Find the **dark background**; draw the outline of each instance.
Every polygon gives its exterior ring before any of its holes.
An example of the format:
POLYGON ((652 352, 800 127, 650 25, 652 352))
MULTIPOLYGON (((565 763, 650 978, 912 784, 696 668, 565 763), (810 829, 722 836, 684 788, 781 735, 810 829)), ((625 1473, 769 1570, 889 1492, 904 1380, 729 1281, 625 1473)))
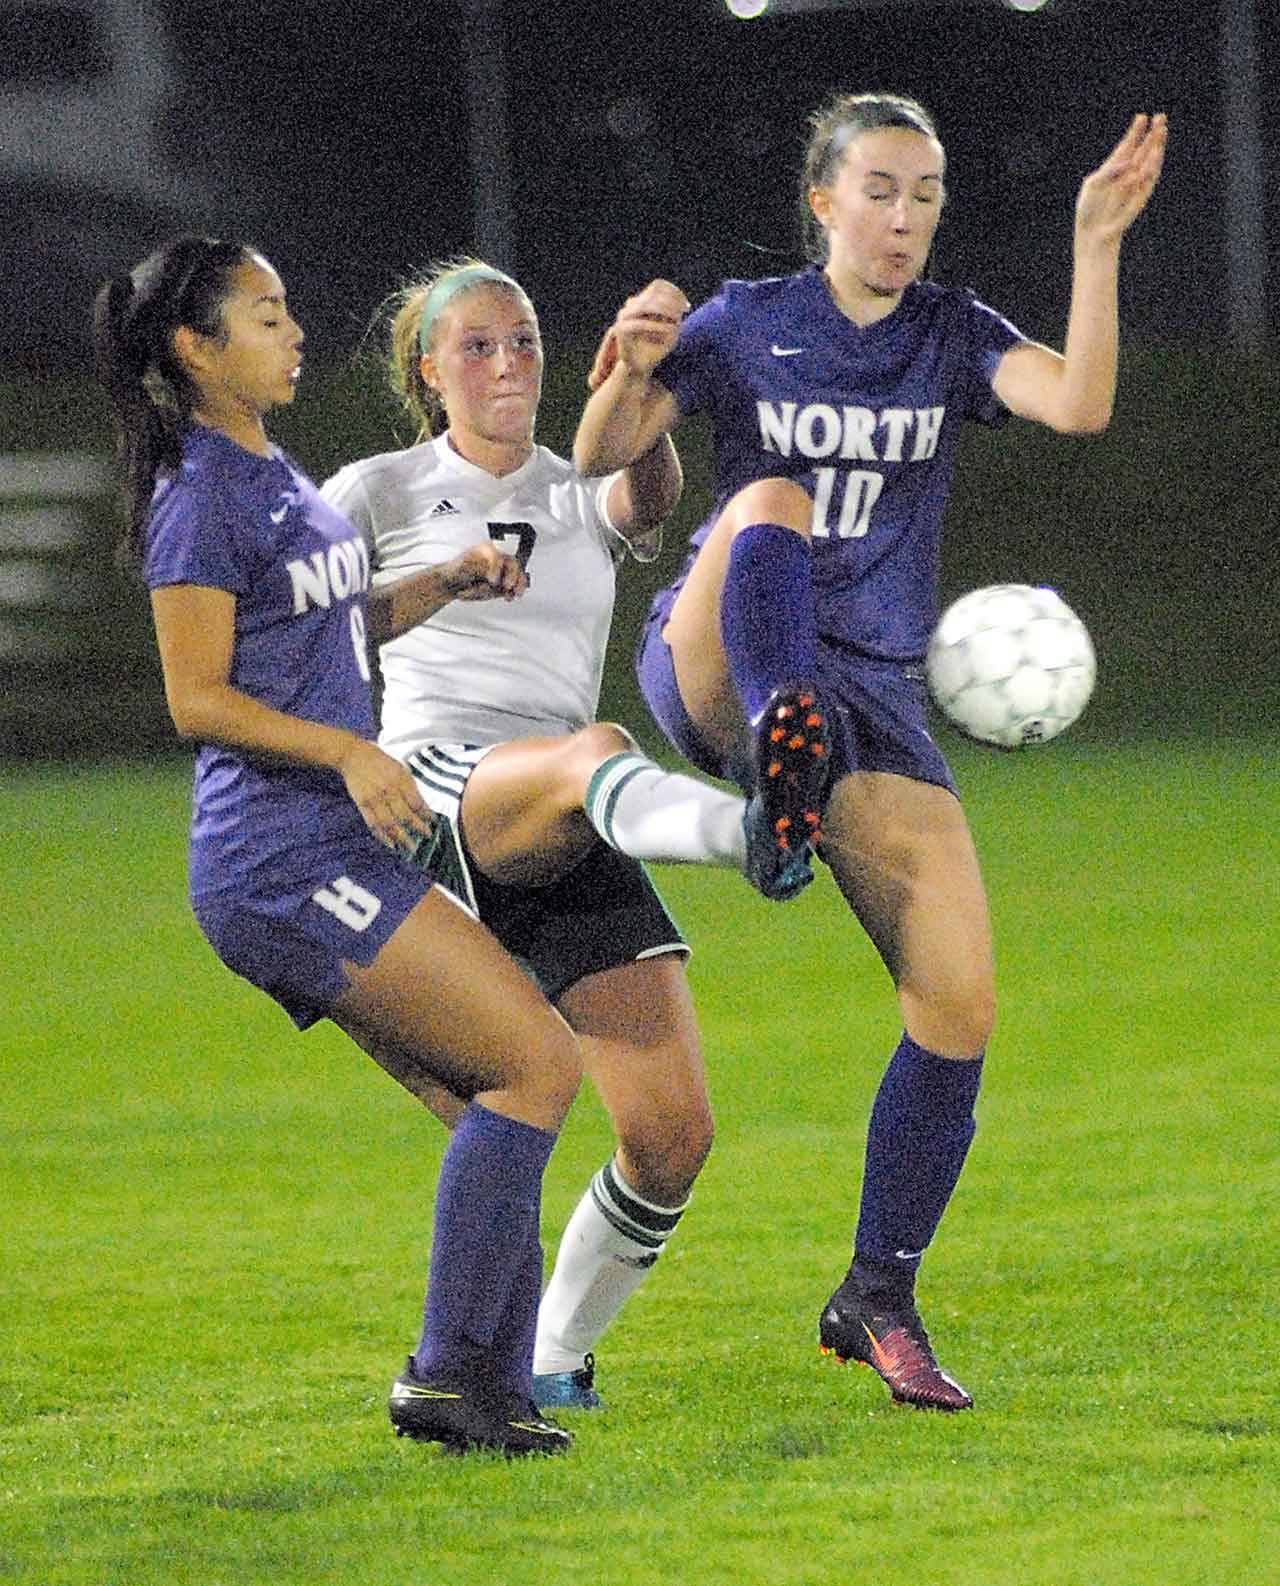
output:
MULTIPOLYGON (((1275 416, 1280 406, 1273 356, 1278 274, 1265 268, 1265 238, 1275 235, 1280 33, 1257 0, 1263 182, 1258 191, 1262 320, 1241 336, 1227 263, 1233 210, 1224 131, 1239 86, 1221 76, 1220 25, 1233 1, 1057 0, 1031 16, 999 4, 914 1, 736 22, 718 0, 483 2, 499 26, 476 29, 479 0, 337 5, 331 0, 148 0, 167 30, 171 79, 144 157, 169 183, 162 203, 102 179, 78 186, 8 180, 0 289, 5 298, 0 363, 2 449, 110 451, 106 410, 87 377, 89 303, 97 281, 188 225, 256 241, 282 272, 309 340, 305 385, 275 432, 317 478, 355 455, 398 443, 374 373, 351 362, 381 297, 426 260, 480 250, 520 275, 540 309, 549 357, 541 439, 568 446, 592 346, 621 298, 660 273, 700 300, 725 276, 781 273, 798 265, 797 184, 807 114, 835 88, 889 87, 918 96, 936 113, 947 149, 949 200, 934 263, 939 278, 971 287, 1027 331, 1060 345, 1069 292, 1071 209, 1080 178, 1104 157, 1136 109, 1166 109, 1172 124, 1164 181, 1127 242, 1122 271, 1123 360, 1117 417, 1106 437, 1064 440, 1022 423, 966 441, 949 518, 943 595, 996 579, 1057 583, 1090 623, 1103 662, 1098 694, 1078 732, 1248 731, 1271 723, 1280 700, 1275 416)), ((142 598, 109 569, 112 505, 103 493, 75 507, 84 531, 76 544, 41 555, 62 582, 22 604, 4 563, 32 559, 0 526, 0 752, 64 753, 170 742, 142 598)), ((658 568, 628 572, 602 709, 644 730, 626 659, 640 610, 705 503, 706 447, 697 426, 680 433, 690 483, 658 568)), ((81 71, 109 70, 104 52, 85 49, 81 71)), ((49 77, 74 75, 65 55, 49 57, 49 77)))
MULTIPOLYGON (((1079 177, 1102 158, 1135 109, 1167 109, 1173 129, 1163 188, 1125 262, 1125 319, 1131 333, 1201 337, 1222 331, 1226 316, 1223 100, 1218 41, 1222 4, 1175 0, 1057 0, 1031 15, 990 0, 966 4, 918 0, 734 21, 720 0, 489 0, 497 50, 477 67, 497 94, 501 63, 509 110, 513 229, 504 263, 524 276, 553 331, 595 330, 620 298, 656 273, 676 279, 697 299, 725 276, 789 269, 796 259, 797 175, 807 114, 832 88, 892 87, 920 97, 936 113, 949 155, 950 202, 940 243, 938 274, 968 284, 1034 333, 1054 334, 1065 310, 1070 208, 1079 177)), ((337 4, 334 0, 151 0, 167 27, 176 78, 158 125, 159 149, 193 193, 187 214, 122 205, 114 233, 95 258, 88 217, 81 256, 61 261, 86 281, 81 302, 67 294, 58 335, 27 327, 46 365, 66 362, 83 338, 85 298, 100 266, 127 262, 180 219, 255 238, 285 272, 313 338, 328 351, 351 346, 380 296, 417 263, 485 240, 472 198, 494 175, 493 151, 469 148, 469 70, 481 55, 463 25, 476 0, 337 4)), ((1280 76, 1280 35, 1265 0, 1256 6, 1264 85, 1280 76)), ((1269 91, 1260 104, 1269 170, 1273 169, 1280 113, 1269 91)), ((10 275, 9 335, 25 318, 10 275)), ((101 220, 111 199, 84 195, 101 220)), ((1275 182, 1267 183, 1265 203, 1274 222, 1275 182)))

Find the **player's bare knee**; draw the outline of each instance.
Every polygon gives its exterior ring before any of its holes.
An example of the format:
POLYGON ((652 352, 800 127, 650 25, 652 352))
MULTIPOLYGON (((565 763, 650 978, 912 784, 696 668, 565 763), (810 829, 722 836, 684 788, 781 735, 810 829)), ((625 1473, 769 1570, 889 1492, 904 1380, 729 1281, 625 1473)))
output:
POLYGON ((567 1113, 581 1085, 583 1070, 580 1050, 575 1039, 571 1038, 568 1046, 557 1047, 554 1058, 545 1071, 545 1083, 552 1098, 562 1109, 562 1116, 567 1113))
POLYGON ((960 1049, 963 1055, 976 1056, 985 1051, 993 1029, 995 1016, 994 1000, 989 999, 968 1009, 966 1020, 960 1028, 960 1035, 963 1043, 960 1049))
POLYGON ((942 1026, 948 1031, 949 1039, 944 1055, 967 1057, 977 1056, 985 1050, 994 1026, 995 1012, 994 996, 989 989, 973 988, 965 995, 949 1000, 942 1013, 942 1026))
POLYGON ((730 499, 721 515, 721 520, 734 534, 751 523, 773 523, 791 529, 808 539, 811 533, 813 503, 807 492, 792 480, 778 477, 753 482, 740 490, 730 499))
POLYGON ((532 1039, 510 1060, 504 1088, 534 1099, 560 1120, 567 1114, 581 1082, 582 1068, 580 1051, 575 1039, 566 1027, 561 1031, 554 1031, 540 1039, 532 1039))
POLYGON ((599 766, 614 755, 636 749, 635 740, 621 727, 612 723, 595 723, 574 733, 565 739, 555 762, 562 783, 561 794, 565 808, 576 808, 583 800, 592 776, 599 766))
POLYGON ((985 1049, 995 1022, 995 1003, 993 986, 990 977, 982 976, 969 981, 923 986, 907 980, 898 985, 905 1026, 920 1044, 941 1056, 964 1059, 979 1056, 985 1049))
POLYGON ((683 1201, 709 1154, 714 1138, 714 1123, 708 1110, 698 1109, 676 1120, 668 1116, 635 1121, 621 1132, 619 1143, 627 1165, 629 1182, 637 1193, 661 1205, 672 1205, 683 1201))
POLYGON ((577 753, 594 766, 611 755, 636 749, 636 742, 629 732, 618 724, 610 722, 597 722, 580 730, 572 736, 577 753))
POLYGON ((542 775, 542 797, 553 800, 565 814, 579 810, 593 775, 607 759, 637 746, 628 732, 610 722, 594 722, 580 730, 562 737, 544 764, 542 775))

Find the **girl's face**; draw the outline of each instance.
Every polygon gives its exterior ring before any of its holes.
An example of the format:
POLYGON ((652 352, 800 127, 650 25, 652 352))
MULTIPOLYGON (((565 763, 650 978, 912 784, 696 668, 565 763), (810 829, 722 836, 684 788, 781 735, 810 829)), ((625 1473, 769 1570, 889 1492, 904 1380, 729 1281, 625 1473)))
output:
POLYGON ((178 347, 202 394, 197 408, 222 421, 259 421, 271 407, 292 401, 301 369, 302 331, 287 311, 283 284, 269 262, 253 254, 234 270, 222 310, 222 337, 203 337, 183 326, 178 347))
POLYGON ((543 357, 536 315, 526 297, 500 285, 485 282, 462 292, 441 311, 433 327, 431 351, 421 357, 420 369, 426 383, 438 392, 444 404, 450 429, 501 445, 526 445, 531 442, 541 390, 543 357))
POLYGON ((811 188, 807 199, 828 240, 828 269, 833 276, 878 297, 896 297, 923 271, 944 203, 945 157, 940 143, 921 132, 898 127, 872 129, 854 136, 844 150, 830 185, 811 188))

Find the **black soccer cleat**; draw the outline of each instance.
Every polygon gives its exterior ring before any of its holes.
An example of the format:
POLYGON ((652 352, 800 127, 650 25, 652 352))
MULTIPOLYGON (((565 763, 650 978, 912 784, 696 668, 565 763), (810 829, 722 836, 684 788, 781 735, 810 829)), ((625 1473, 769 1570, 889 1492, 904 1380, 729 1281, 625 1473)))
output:
POLYGON ((821 809, 827 783, 830 757, 825 713, 812 685, 798 684, 773 691, 755 729, 754 759, 755 789, 743 816, 747 843, 746 877, 767 897, 783 901, 795 896, 811 880, 810 853, 821 837, 821 809))
POLYGON ((390 1419, 397 1436, 406 1436, 416 1440, 441 1443, 447 1451, 460 1454, 478 1450, 495 1450, 512 1457, 565 1452, 572 1444, 572 1434, 539 1412, 532 1402, 508 1390, 494 1390, 468 1381, 418 1377, 410 1356, 402 1373, 392 1383, 388 1405, 390 1419))
POLYGON ((889 1388, 895 1402, 952 1413, 973 1407, 972 1396, 937 1365, 925 1327, 913 1305, 891 1310, 877 1310, 862 1297, 846 1277, 833 1294, 819 1319, 820 1352, 833 1355, 842 1363, 854 1361, 875 1370, 889 1388))

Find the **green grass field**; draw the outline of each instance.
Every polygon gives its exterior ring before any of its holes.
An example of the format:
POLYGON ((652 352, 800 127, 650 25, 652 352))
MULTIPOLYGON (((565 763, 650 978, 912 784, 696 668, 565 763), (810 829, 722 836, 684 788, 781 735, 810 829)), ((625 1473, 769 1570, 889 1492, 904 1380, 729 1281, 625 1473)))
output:
MULTIPOLYGON (((0 1377, 0 1580, 43 1586, 440 1586, 658 1586, 827 1586, 1264 1586, 1280 1573, 1277 1219, 1277 743, 1236 741, 1110 746, 1081 738, 1018 757, 952 747, 994 898, 1002 998, 972 1158, 921 1280, 922 1305, 943 1361, 976 1393, 977 1412, 949 1419, 893 1409, 876 1378, 818 1355, 815 1316, 847 1259, 866 1112, 897 1026, 889 984, 824 877, 797 905, 770 908, 728 875, 667 870, 658 879, 688 933, 720 1134, 679 1237, 598 1351, 606 1415, 576 1417, 577 1447, 562 1461, 451 1460, 390 1435, 385 1389, 415 1336, 440 1130, 332 1029, 299 1038, 280 1012, 217 965, 190 920, 183 891, 187 765, 0 771, 5 939, 0 1377)), ((547 1249, 609 1142, 601 1111, 584 1093, 550 1164, 543 1220, 547 1249)))

